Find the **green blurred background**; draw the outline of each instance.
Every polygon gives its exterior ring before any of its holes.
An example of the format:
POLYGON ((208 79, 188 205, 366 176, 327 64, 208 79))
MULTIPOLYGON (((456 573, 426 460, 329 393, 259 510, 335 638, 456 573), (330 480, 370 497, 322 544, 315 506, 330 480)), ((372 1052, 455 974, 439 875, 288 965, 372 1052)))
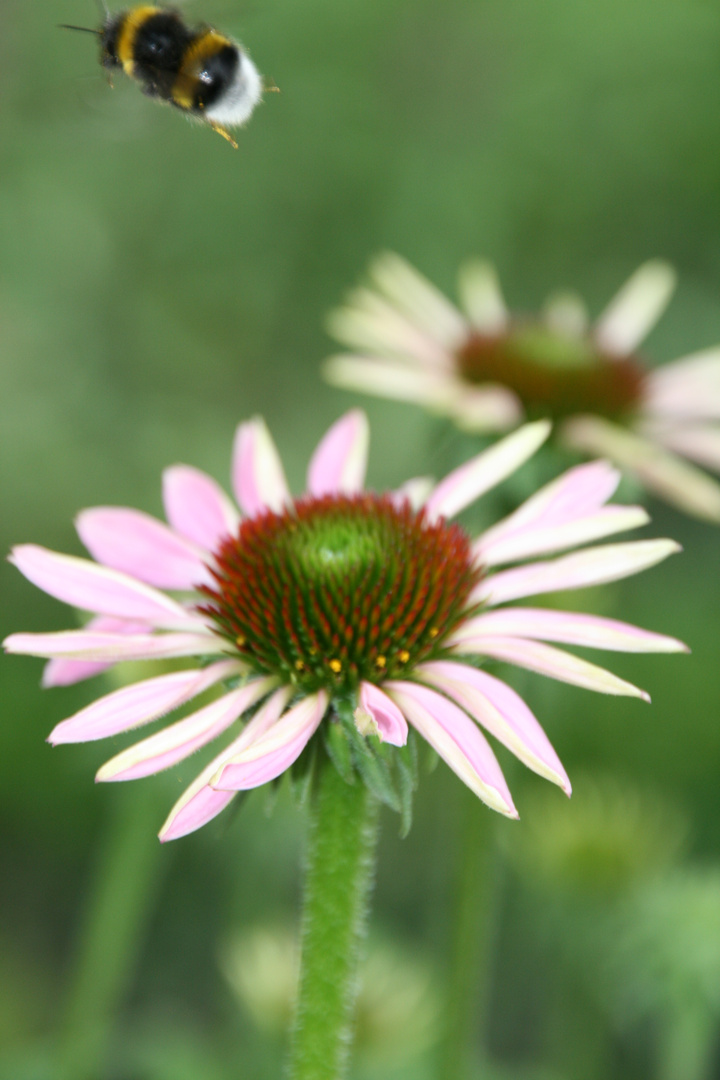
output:
MULTIPOLYGON (((90 0, 44 0, 0 8, 0 463, 2 548, 27 540, 80 554, 71 520, 83 506, 122 503, 160 514, 160 471, 173 461, 191 462, 227 482, 231 436, 239 419, 264 413, 298 491, 310 451, 329 423, 356 400, 319 382, 318 365, 331 350, 322 321, 378 249, 397 249, 449 292, 459 260, 474 253, 494 259, 513 307, 532 309, 557 287, 578 287, 596 312, 640 261, 659 254, 678 266, 681 288, 647 349, 658 362, 720 341, 720 7, 704 0, 206 0, 188 5, 188 17, 212 21, 245 41, 260 69, 278 84, 239 137, 240 150, 149 101, 120 78, 111 92, 97 64, 93 38, 56 29, 59 22, 92 24, 98 15, 90 0)), ((716 1035, 720 1010, 720 723, 718 532, 654 504, 650 534, 679 538, 686 554, 613 590, 607 602, 621 617, 689 641, 691 657, 612 657, 612 669, 650 689, 655 703, 606 698, 528 677, 521 689, 543 722, 576 785, 572 802, 502 755, 523 821, 498 821, 478 806, 474 826, 488 855, 479 872, 488 927, 484 967, 473 993, 474 1036, 466 1076, 560 1080, 651 1077, 680 1080, 720 1076, 716 1035)), ((53 725, 98 694, 97 682, 41 693, 39 660, 2 660, 0 796, 3 824, 0 953, 0 1077, 4 1080, 252 1080, 279 1075, 297 906, 303 818, 284 792, 271 815, 260 792, 240 812, 161 850, 154 835, 196 762, 132 786, 93 786, 93 772, 120 744, 51 749, 43 742, 53 725)), ((360 1080, 443 1078, 442 1016, 462 821, 473 811, 460 784, 442 766, 421 781, 412 833, 400 841, 397 820, 386 814, 355 1071, 360 1080)), ((438 426, 410 406, 367 400, 372 428, 370 483, 380 486, 441 469, 438 426)), ((64 629, 70 613, 2 564, 2 631, 64 629)))

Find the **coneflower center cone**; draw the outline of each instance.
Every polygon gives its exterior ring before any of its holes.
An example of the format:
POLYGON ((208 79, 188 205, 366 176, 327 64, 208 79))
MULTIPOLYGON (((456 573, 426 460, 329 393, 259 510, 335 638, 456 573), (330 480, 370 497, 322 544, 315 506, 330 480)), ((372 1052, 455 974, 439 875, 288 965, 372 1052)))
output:
POLYGON ((640 402, 646 373, 641 360, 635 356, 617 356, 604 353, 589 337, 574 337, 537 324, 518 325, 501 334, 471 333, 457 351, 456 358, 460 372, 465 379, 475 384, 498 383, 514 391, 522 402, 529 418, 549 417, 556 419, 587 412, 615 419, 631 414, 640 402))
POLYGON ((241 522, 237 534, 227 539, 215 555, 214 586, 201 589, 208 602, 201 607, 238 654, 256 671, 276 674, 309 692, 322 688, 341 691, 355 688, 361 679, 376 683, 405 674, 421 661, 442 655, 444 640, 467 615, 468 597, 483 573, 473 560, 469 538, 461 528, 442 519, 430 522, 423 510, 415 511, 407 501, 370 493, 351 495, 305 496, 280 513, 268 511, 241 522))

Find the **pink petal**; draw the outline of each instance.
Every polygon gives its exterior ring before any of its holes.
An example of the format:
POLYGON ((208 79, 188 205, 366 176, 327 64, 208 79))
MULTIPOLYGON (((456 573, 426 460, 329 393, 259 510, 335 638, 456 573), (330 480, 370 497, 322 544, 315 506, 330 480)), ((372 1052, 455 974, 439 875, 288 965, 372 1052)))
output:
POLYGON ((26 578, 52 596, 82 610, 167 626, 196 627, 200 620, 162 593, 118 571, 109 569, 87 560, 59 554, 35 545, 27 544, 13 548, 9 561, 16 565, 26 578))
MULTIPOLYGON (((89 661, 58 658, 49 661, 44 668, 41 685, 46 688, 57 686, 71 685, 103 672, 112 666, 112 661, 89 661)), ((107 616, 97 616, 88 621, 84 628, 85 632, 98 631, 96 632, 132 635, 138 635, 147 631, 147 627, 142 623, 123 620, 107 616)))
POLYGON ((492 606, 536 594, 586 587, 621 579, 641 571, 660 562, 681 549, 674 541, 661 539, 649 541, 639 541, 595 547, 554 560, 536 563, 495 574, 481 581, 470 597, 469 604, 484 601, 492 606))
POLYGON ((567 794, 571 795, 571 785, 562 765, 540 724, 525 703, 508 685, 486 673, 463 664, 441 661, 427 663, 418 667, 417 674, 453 699, 532 770, 560 786, 567 794))
POLYGON ((217 483, 203 472, 188 466, 178 465, 166 469, 163 474, 163 499, 167 519, 176 531, 207 551, 214 551, 225 537, 236 533, 240 519, 233 505, 217 483))
POLYGON ((281 775, 300 755, 319 725, 326 711, 328 698, 324 690, 303 699, 289 710, 266 734, 256 740, 222 767, 211 780, 211 786, 220 790, 245 790, 259 786, 281 775))
POLYGON ((635 350, 659 319, 675 289, 676 275, 671 266, 660 260, 653 260, 642 265, 625 284, 598 319, 595 326, 594 337, 601 348, 617 355, 625 355, 635 350))
POLYGON ((532 456, 549 435, 552 426, 546 421, 540 421, 520 428, 448 475, 435 489, 425 504, 429 519, 441 517, 451 518, 518 469, 526 460, 532 456))
POLYGON ((232 477, 235 494, 243 512, 249 516, 257 515, 269 509, 279 514, 290 501, 290 496, 278 452, 264 422, 260 417, 239 426, 236 432, 233 455, 232 477))
POLYGON ((477 560, 484 568, 506 564, 542 554, 565 550, 642 526, 650 520, 644 508, 637 506, 608 506, 584 518, 545 528, 531 524, 521 530, 488 543, 485 537, 480 537, 472 547, 477 560))
POLYGON ((77 531, 85 546, 96 561, 113 569, 118 570, 157 588, 167 589, 190 590, 201 584, 209 584, 212 579, 203 561, 207 554, 175 533, 160 521, 139 511, 117 507, 97 507, 81 512, 76 521, 77 531))
POLYGON ((187 656, 203 656, 219 652, 223 643, 209 634, 184 634, 180 633, 127 635, 116 633, 106 633, 82 631, 65 631, 45 634, 20 633, 11 635, 3 642, 5 650, 11 653, 51 658, 55 657, 77 660, 98 661, 113 664, 123 661, 177 658, 187 656))
POLYGON ((474 722, 456 705, 440 694, 421 685, 399 681, 389 681, 385 686, 408 720, 471 790, 491 808, 509 817, 518 817, 517 812, 495 756, 474 722))
POLYGON ((96 776, 96 781, 118 781, 135 779, 160 772, 175 765, 218 736, 254 704, 276 686, 277 680, 272 678, 255 680, 227 694, 194 713, 121 752, 101 767, 96 776))
POLYGON ((688 651, 686 646, 676 639, 640 629, 629 624, 598 616, 552 610, 513 607, 501 610, 488 612, 466 622, 449 638, 448 645, 460 645, 470 642, 479 642, 485 636, 521 637, 624 652, 671 652, 688 651))
POLYGON ((542 675, 598 692, 608 694, 639 697, 647 701, 651 700, 646 693, 602 668, 548 645, 519 638, 482 636, 457 648, 458 652, 467 653, 472 652, 535 671, 542 675))
POLYGON ((404 746, 407 741, 408 730, 406 721, 397 705, 381 690, 373 684, 363 681, 360 686, 359 703, 356 713, 356 720, 358 713, 363 714, 371 719, 377 726, 381 740, 396 746, 404 746))
POLYGON ((264 734, 282 716, 291 692, 289 687, 281 687, 262 705, 237 738, 200 773, 175 804, 160 832, 159 837, 162 842, 177 839, 198 829, 219 814, 235 798, 236 792, 218 791, 209 786, 209 781, 227 760, 264 734))
POLYGON ((365 413, 357 409, 349 412, 331 427, 316 449, 308 468, 307 487, 310 494, 317 496, 340 493, 351 494, 362 490, 366 471, 369 437, 369 427, 365 413))
POLYGON ((691 355, 652 371, 647 378, 645 389, 645 407, 648 412, 669 418, 720 419, 720 348, 715 347, 691 355))
POLYGON ((205 669, 174 672, 120 688, 99 699, 56 726, 48 740, 52 745, 101 739, 144 724, 163 716, 222 680, 238 674, 238 665, 233 661, 222 661, 205 669))

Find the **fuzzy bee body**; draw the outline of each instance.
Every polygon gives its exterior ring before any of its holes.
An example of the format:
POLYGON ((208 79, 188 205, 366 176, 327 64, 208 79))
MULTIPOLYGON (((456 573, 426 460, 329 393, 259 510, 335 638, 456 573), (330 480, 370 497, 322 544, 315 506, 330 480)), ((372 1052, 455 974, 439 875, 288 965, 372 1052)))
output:
POLYGON ((102 65, 110 71, 120 69, 138 83, 145 94, 169 104, 206 123, 236 146, 226 129, 242 125, 249 119, 262 94, 261 78, 255 66, 236 41, 206 25, 188 27, 179 12, 171 8, 148 5, 138 5, 122 12, 109 15, 99 32, 102 65))

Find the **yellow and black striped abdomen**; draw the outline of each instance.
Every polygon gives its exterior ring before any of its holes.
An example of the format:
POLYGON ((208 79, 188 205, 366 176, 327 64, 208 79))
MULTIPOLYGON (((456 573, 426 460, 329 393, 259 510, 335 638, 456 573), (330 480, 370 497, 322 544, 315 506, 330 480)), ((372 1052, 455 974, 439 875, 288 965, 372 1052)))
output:
POLYGON ((240 58, 238 48, 232 40, 208 27, 196 36, 185 51, 172 92, 173 103, 182 109, 201 114, 219 99, 235 79, 240 58))
POLYGON ((172 92, 185 56, 192 44, 195 36, 185 25, 177 11, 150 5, 139 5, 110 18, 101 32, 102 63, 108 67, 122 67, 125 73, 140 82, 145 93, 169 101, 173 101, 172 92))

